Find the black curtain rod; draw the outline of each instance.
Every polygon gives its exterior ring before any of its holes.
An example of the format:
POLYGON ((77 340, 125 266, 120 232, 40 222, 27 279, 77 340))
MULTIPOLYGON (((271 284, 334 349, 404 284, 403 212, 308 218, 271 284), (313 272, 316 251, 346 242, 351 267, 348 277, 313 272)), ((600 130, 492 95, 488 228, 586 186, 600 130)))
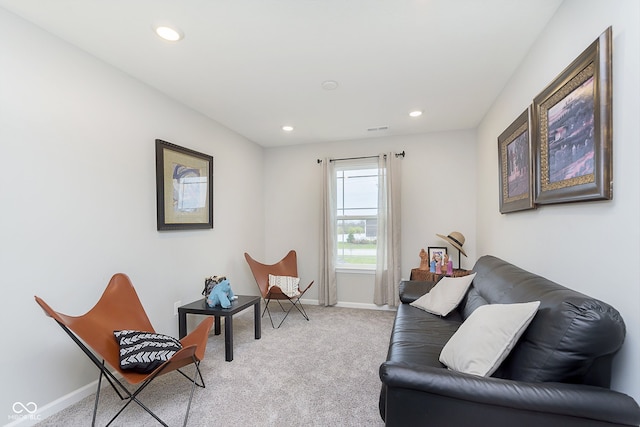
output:
MULTIPOLYGON (((328 160, 331 162, 335 161, 356 160, 361 159, 376 158, 379 156, 363 156, 359 157, 342 158, 332 159, 328 160)), ((395 153, 395 158, 401 157, 405 158, 405 152, 404 150, 400 153, 395 153)), ((322 163, 323 159, 317 159, 318 164, 322 163)))

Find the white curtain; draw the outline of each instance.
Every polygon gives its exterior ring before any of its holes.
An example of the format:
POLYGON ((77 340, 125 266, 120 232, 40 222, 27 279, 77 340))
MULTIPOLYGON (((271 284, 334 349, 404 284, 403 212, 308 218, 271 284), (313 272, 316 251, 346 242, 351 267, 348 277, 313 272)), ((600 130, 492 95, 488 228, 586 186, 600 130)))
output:
POLYGON ((325 158, 322 163, 323 177, 322 212, 322 234, 321 241, 322 241, 320 266, 319 295, 319 305, 329 306, 337 304, 337 291, 335 267, 336 263, 336 217, 337 213, 336 200, 336 176, 334 164, 329 158, 325 158))
POLYGON ((398 288, 401 277, 400 256, 400 163, 397 159, 395 153, 388 153, 384 155, 380 155, 378 161, 379 172, 378 177, 378 224, 377 247, 377 261, 374 292, 374 303, 380 305, 399 306, 398 288))

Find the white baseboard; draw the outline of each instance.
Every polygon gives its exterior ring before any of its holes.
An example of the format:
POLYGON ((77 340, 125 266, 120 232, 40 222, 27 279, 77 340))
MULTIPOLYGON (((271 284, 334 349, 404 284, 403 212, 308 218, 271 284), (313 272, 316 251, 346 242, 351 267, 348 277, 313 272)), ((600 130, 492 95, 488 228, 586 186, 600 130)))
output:
POLYGON ((41 407, 38 407, 35 413, 22 416, 16 415, 14 420, 4 427, 25 427, 32 426, 66 408, 93 394, 96 390, 98 380, 94 380, 94 381, 84 386, 41 407))
MULTIPOLYGON (((381 310, 396 311, 396 307, 390 307, 387 305, 379 306, 372 303, 343 302, 338 302, 334 307, 351 308, 364 309, 377 310, 381 310)), ((304 304, 313 305, 319 305, 319 301, 310 299, 303 299, 300 301, 304 304)))

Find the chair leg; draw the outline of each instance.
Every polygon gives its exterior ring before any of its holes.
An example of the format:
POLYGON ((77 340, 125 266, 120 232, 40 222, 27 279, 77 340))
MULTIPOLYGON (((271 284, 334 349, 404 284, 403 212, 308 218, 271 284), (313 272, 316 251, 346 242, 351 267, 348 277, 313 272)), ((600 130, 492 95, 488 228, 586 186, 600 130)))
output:
POLYGON ((287 310, 286 311, 280 302, 279 300, 278 303, 282 309, 285 314, 283 318, 280 322, 277 327, 277 329, 280 328, 283 323, 286 319, 291 309, 287 310))
POLYGON ((277 329, 281 326, 289 314, 291 310, 295 307, 308 322, 310 320, 302 303, 300 299, 301 295, 299 295, 296 299, 288 298, 288 300, 291 304, 290 308, 286 309, 279 300, 275 300, 278 304, 283 312, 285 313, 283 318, 278 324, 278 326, 275 326, 271 313, 269 309, 269 304, 271 301, 271 299, 265 299, 265 307, 263 311, 262 316, 264 316, 265 312, 269 315, 270 321, 273 329, 277 329))
POLYGON ((121 408, 105 426, 108 427, 128 406, 132 402, 136 403, 152 416, 161 424, 166 427, 168 427, 168 425, 146 406, 141 401, 137 399, 137 395, 141 392, 150 384, 152 380, 156 378, 160 372, 160 370, 157 374, 144 381, 141 386, 137 388, 133 394, 127 391, 129 395, 128 400, 121 408))
MULTIPOLYGON (((108 426, 124 411, 131 402, 135 402, 159 422, 163 426, 168 427, 168 425, 136 397, 160 374, 160 370, 157 374, 143 382, 141 386, 132 394, 127 390, 129 396, 124 398, 128 400, 120 409, 107 424, 106 426, 108 426)), ((192 384, 190 395, 183 425, 186 427, 190 410, 190 408, 196 385, 203 388, 205 387, 203 376, 199 368, 199 361, 194 358, 194 373, 192 378, 179 370, 177 371, 188 379, 192 384), (200 380, 201 384, 198 384, 198 377, 200 380)))
POLYGON ((204 385, 204 383, 201 373, 199 369, 199 362, 194 359, 194 363, 195 367, 194 372, 194 376, 192 380, 193 383, 188 403, 184 421, 183 426, 184 427, 186 427, 190 411, 190 408, 195 388, 197 384, 197 376, 201 376, 200 377, 204 385))
POLYGON ((309 317, 306 313, 306 311, 299 298, 298 298, 294 301, 293 299, 289 299, 289 300, 292 305, 289 309, 288 312, 289 312, 295 307, 304 318, 305 320, 310 321, 309 317))
MULTIPOLYGON (((168 427, 166 423, 162 420, 137 398, 137 395, 145 389, 162 371, 162 369, 158 371, 152 376, 148 378, 132 393, 115 376, 105 365, 104 360, 100 361, 66 326, 59 322, 58 323, 61 327, 81 349, 89 358, 98 369, 100 373, 94 406, 94 411, 92 419, 92 427, 95 426, 102 376, 104 375, 121 400, 128 400, 105 426, 109 426, 128 406, 132 401, 135 402, 158 421, 162 426, 168 427)), ((178 370, 183 375, 188 379, 193 382, 192 389, 187 409, 187 414, 185 418, 185 427, 191 402, 196 385, 205 387, 203 378, 199 368, 199 362, 194 356, 195 371, 192 379, 178 370), (199 375, 201 385, 197 383, 199 375)))
MULTIPOLYGON (((202 388, 206 388, 203 377, 199 368, 199 361, 196 361, 196 363, 197 373, 200 380, 200 384, 199 385, 196 381, 195 385, 202 388)), ((190 381, 193 381, 191 377, 190 377, 179 369, 177 369, 177 371, 190 381)))
MULTIPOLYGON (((281 300, 276 300, 281 309, 285 314, 283 318, 278 325, 279 326, 275 326, 273 319, 271 315, 270 310, 268 310, 268 305, 271 300, 270 299, 266 302, 265 306, 265 310, 269 315, 269 316, 271 322, 272 328, 277 329, 282 325, 288 314, 288 310, 285 309, 282 305, 280 301, 281 300)), ((263 314, 264 316, 264 312, 263 310, 263 314)))
POLYGON ((288 301, 291 303, 291 307, 286 310, 279 300, 277 300, 280 307, 285 314, 283 318, 276 328, 276 329, 280 327, 288 316, 292 309, 295 307, 306 320, 309 321, 309 317, 306 313, 302 304, 299 297, 294 300, 288 297, 288 301))
POLYGON ((100 392, 101 388, 101 381, 103 376, 107 379, 110 384, 121 400, 127 400, 127 401, 105 426, 109 426, 126 408, 133 400, 164 426, 169 427, 163 421, 140 401, 135 397, 162 371, 159 371, 152 377, 148 379, 132 394, 107 368, 103 359, 101 363, 96 357, 87 350, 85 352, 91 355, 90 359, 93 361, 100 371, 100 373, 94 406, 94 411, 92 419, 92 427, 95 426, 95 422, 96 418, 100 392))
MULTIPOLYGON (((276 329, 275 325, 274 324, 273 319, 271 315, 270 311, 268 308, 269 302, 270 304, 271 299, 267 299, 269 300, 265 300, 265 309, 263 310, 262 317, 264 316, 265 312, 269 315, 270 322, 272 326, 272 328, 276 329)), ((279 326, 278 327, 279 329, 279 326)))
MULTIPOLYGON (((101 387, 101 383, 103 375, 103 371, 101 370, 97 387, 93 413, 91 427, 95 427, 95 424, 99 399, 101 387)), ((103 367, 104 365, 104 360, 103 362, 103 367)))
POLYGON ((299 297, 294 298, 296 299, 290 298, 287 300, 291 303, 291 307, 286 311, 290 311, 295 307, 306 320, 309 320, 309 318, 305 311, 301 301, 299 297))
POLYGON ((294 306, 295 306, 304 318, 308 321, 310 320, 308 314, 307 316, 306 311, 299 298, 298 299, 295 303, 292 302, 294 306))

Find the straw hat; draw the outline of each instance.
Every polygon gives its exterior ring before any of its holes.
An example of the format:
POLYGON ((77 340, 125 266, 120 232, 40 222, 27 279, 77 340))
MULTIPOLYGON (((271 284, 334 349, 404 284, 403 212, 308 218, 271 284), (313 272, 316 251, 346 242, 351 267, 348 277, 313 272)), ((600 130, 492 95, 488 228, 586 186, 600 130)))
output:
POLYGON ((435 234, 439 237, 445 240, 458 249, 463 255, 467 256, 465 252, 462 247, 465 241, 465 237, 459 232, 455 231, 450 233, 446 236, 439 234, 435 234))

